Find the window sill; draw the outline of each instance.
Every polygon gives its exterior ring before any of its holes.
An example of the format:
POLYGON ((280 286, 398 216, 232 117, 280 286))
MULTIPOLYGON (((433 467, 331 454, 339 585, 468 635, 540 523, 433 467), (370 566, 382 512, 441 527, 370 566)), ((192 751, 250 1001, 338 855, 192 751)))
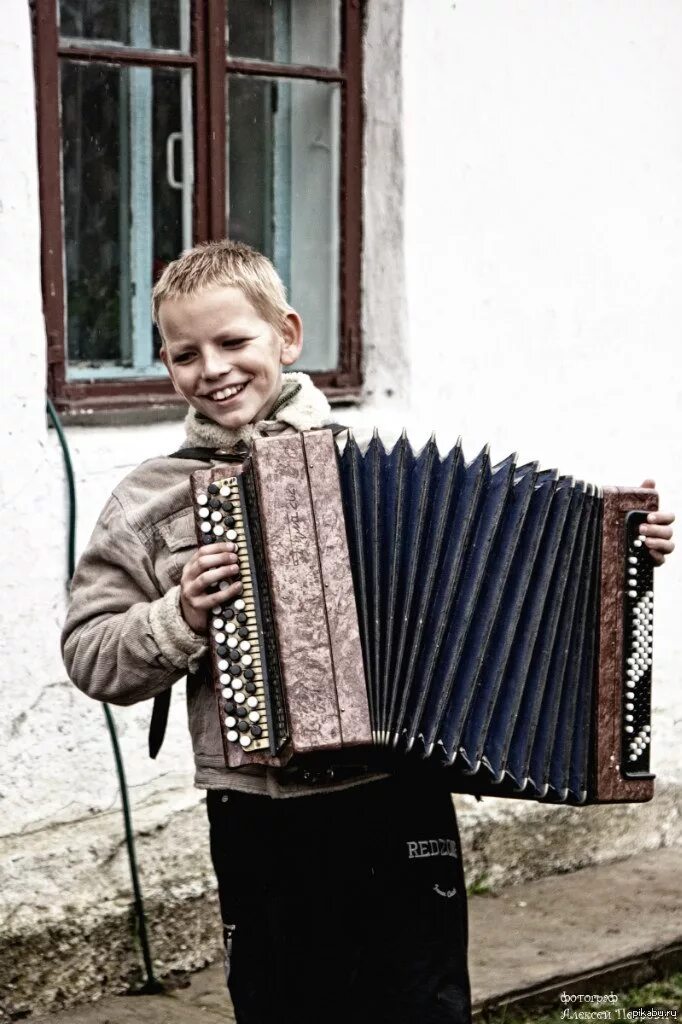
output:
MULTIPOLYGON (((148 425, 174 421, 182 421, 187 414, 187 405, 178 403, 176 404, 159 404, 122 408, 85 407, 58 411, 63 427, 79 426, 86 427, 148 425)), ((49 420, 48 425, 53 426, 49 420)))
MULTIPOLYGON (((149 425, 165 422, 175 422, 182 421, 186 415, 188 407, 184 402, 159 403, 113 408, 102 406, 101 401, 97 404, 83 404, 72 408, 59 410, 60 421, 64 427, 103 427, 149 425)), ((336 410, 346 407, 355 407, 362 403, 363 397, 360 389, 324 389, 331 406, 336 410)), ((53 427, 52 422, 48 419, 48 426, 53 427)))

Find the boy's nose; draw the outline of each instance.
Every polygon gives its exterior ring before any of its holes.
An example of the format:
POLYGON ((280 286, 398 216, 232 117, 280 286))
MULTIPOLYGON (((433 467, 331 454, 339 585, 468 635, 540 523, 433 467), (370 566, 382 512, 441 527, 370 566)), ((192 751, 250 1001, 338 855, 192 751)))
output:
POLYGON ((212 379, 224 376, 229 373, 232 368, 230 360, 226 353, 211 352, 204 355, 202 370, 202 376, 206 379, 212 379))

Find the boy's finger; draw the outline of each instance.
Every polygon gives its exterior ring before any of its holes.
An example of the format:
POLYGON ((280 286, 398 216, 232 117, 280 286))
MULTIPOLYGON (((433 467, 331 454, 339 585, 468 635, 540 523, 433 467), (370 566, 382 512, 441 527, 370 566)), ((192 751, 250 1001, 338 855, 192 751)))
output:
POLYGON ((240 581, 235 581, 229 585, 226 589, 217 591, 214 593, 208 593, 193 599, 192 604, 194 608, 205 610, 229 602, 238 596, 242 591, 242 585, 240 581))
POLYGON ((654 550, 669 554, 674 550, 674 542, 670 539, 649 537, 651 538, 645 538, 645 545, 650 551, 654 550))
POLYGON ((232 552, 222 552, 211 555, 205 555, 197 551, 192 558, 186 563, 183 572, 184 577, 188 579, 194 579, 207 570, 215 567, 238 563, 238 556, 232 552))
POLYGON ((649 489, 655 489, 655 480, 650 478, 646 478, 639 487, 649 489))
POLYGON ((674 513, 661 511, 648 513, 647 522, 651 523, 667 525, 674 523, 675 519, 674 513))
POLYGON ((672 528, 669 526, 647 523, 640 526, 639 533, 647 538, 657 538, 670 539, 673 533, 672 528))
POLYGON ((210 568, 199 575, 194 582, 194 585, 198 591, 206 591, 208 587, 217 582, 233 577, 239 573, 239 566, 235 564, 223 565, 214 568, 210 568))

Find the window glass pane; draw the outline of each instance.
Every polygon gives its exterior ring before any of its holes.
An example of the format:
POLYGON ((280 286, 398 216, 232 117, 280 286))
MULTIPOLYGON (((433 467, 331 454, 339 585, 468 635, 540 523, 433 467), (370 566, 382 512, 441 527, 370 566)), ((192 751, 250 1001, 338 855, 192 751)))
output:
POLYGON ((229 56, 324 67, 336 67, 339 61, 339 0, 227 0, 227 47, 229 56))
POLYGON ((301 368, 320 370, 335 368, 338 356, 339 306, 338 289, 340 251, 338 213, 339 191, 339 88, 337 84, 232 75, 228 79, 229 138, 228 181, 229 236, 249 243, 272 258, 287 287, 290 302, 304 318, 305 340, 301 368))
POLYGON ((64 61, 61 68, 63 196, 64 208, 69 378, 131 376, 157 372, 158 345, 152 331, 150 308, 152 283, 165 264, 192 241, 192 201, 193 185, 191 72, 187 71, 64 61))
POLYGON ((190 51, 190 0, 111 0, 59 0, 60 33, 63 38, 77 39, 100 44, 127 45, 144 49, 157 48, 190 51))

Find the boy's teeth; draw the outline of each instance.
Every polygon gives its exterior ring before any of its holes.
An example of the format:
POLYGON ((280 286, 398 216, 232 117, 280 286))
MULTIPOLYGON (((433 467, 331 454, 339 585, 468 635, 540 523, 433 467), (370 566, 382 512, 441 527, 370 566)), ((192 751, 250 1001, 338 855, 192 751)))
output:
POLYGON ((222 400, 226 398, 231 397, 240 391, 245 385, 239 385, 214 392, 211 397, 216 400, 222 400))

